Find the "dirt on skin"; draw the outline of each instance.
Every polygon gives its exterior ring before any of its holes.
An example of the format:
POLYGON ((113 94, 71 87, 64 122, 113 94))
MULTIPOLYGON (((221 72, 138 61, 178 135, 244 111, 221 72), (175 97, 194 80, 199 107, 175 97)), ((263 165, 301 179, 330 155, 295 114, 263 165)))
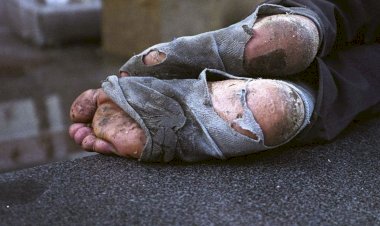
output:
POLYGON ((253 27, 254 33, 251 39, 247 44, 245 52, 245 56, 244 67, 246 71, 254 75, 267 76, 274 76, 294 74, 303 70, 309 66, 316 56, 319 46, 319 36, 317 27, 311 20, 305 17, 296 15, 286 15, 284 14, 265 17, 257 21, 253 27))
POLYGON ((71 107, 70 114, 71 120, 74 122, 88 122, 88 120, 92 118, 94 114, 97 109, 96 96, 97 98, 97 90, 95 89, 91 89, 93 90, 88 90, 80 95, 76 100, 80 99, 82 101, 74 101, 71 107))
MULTIPOLYGON (((216 113, 234 129, 238 132, 242 134, 257 140, 258 138, 254 131, 249 131, 242 128, 237 124, 235 120, 243 117, 244 111, 241 101, 242 88, 247 90, 247 105, 257 122, 260 126, 264 135, 264 143, 268 146, 275 146, 281 144, 291 138, 298 130, 301 126, 305 117, 304 106, 302 100, 297 93, 284 82, 274 80, 262 79, 248 81, 238 80, 230 80, 220 81, 208 84, 211 96, 212 103, 216 113)), ((86 129, 76 130, 82 132, 91 129, 96 137, 108 142, 114 147, 113 152, 121 156, 139 158, 143 151, 146 141, 146 135, 139 125, 107 96, 101 89, 97 90, 89 90, 80 95, 74 103, 71 110, 73 121, 77 123, 87 123, 86 129), (92 123, 92 127, 87 126, 92 123)), ((77 134, 72 137, 82 137, 77 143, 90 146, 89 144, 83 144, 84 136, 77 134)))
MULTIPOLYGON (((288 86, 283 82, 272 80, 260 79, 249 82, 247 90, 247 104, 257 122, 260 126, 264 135, 264 143, 268 146, 276 146, 291 138, 294 134, 301 126, 305 117, 304 112, 304 106, 301 98, 288 86)), ((234 129, 238 132, 254 139, 257 139, 257 135, 249 131, 243 129, 233 121, 243 116, 243 107, 241 103, 241 90, 246 88, 246 81, 236 80, 227 80, 209 84, 209 87, 212 99, 213 106, 217 114, 224 120, 234 129)))

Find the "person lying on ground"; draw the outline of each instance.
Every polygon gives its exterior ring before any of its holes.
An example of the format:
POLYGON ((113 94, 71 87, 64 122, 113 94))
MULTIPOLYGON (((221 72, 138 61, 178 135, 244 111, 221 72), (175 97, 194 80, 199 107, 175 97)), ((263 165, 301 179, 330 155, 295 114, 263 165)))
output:
POLYGON ((186 161, 198 161, 213 158, 222 159, 249 154, 278 147, 289 142, 309 143, 334 139, 359 113, 367 110, 378 111, 380 100, 380 78, 379 73, 380 45, 375 42, 379 31, 379 21, 372 21, 380 5, 374 1, 336 1, 332 3, 321 0, 306 1, 298 0, 281 1, 273 0, 261 5, 245 20, 223 29, 194 36, 179 38, 171 42, 156 45, 133 57, 121 69, 120 77, 109 76, 100 89, 89 90, 81 94, 73 103, 70 113, 73 123, 69 130, 70 136, 85 150, 136 158, 143 161, 156 161, 167 162, 177 158, 186 161), (359 16, 365 12, 365 19, 359 16))

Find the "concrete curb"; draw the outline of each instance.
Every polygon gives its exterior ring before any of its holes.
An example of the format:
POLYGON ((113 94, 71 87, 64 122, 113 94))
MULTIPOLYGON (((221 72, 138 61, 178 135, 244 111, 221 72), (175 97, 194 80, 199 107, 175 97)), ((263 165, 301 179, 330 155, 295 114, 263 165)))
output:
POLYGON ((41 3, 36 0, 6 0, 6 9, 11 28, 16 34, 25 39, 30 41, 39 46, 47 46, 56 45, 67 42, 85 39, 100 38, 101 0, 95 0, 90 2, 62 5, 48 5, 44 3, 41 3))

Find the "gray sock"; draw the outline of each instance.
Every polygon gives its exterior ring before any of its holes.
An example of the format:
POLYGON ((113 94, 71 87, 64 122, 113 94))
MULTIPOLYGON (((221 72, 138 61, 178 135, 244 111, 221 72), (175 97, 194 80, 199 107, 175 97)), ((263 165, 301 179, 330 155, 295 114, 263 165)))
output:
MULTIPOLYGON (((239 123, 241 127, 250 131, 257 135, 257 139, 250 138, 237 132, 226 122, 217 115, 213 108, 206 80, 215 78, 219 80, 230 79, 239 79, 249 81, 253 79, 233 76, 219 70, 205 70, 200 74, 199 79, 161 80, 151 77, 131 77, 119 78, 111 75, 102 85, 103 89, 111 99, 138 123, 145 132, 147 139, 141 158, 142 161, 161 161, 166 162, 176 159, 188 161, 198 161, 213 158, 222 159, 249 154, 275 147, 269 147, 264 144, 264 138, 261 128, 254 118, 246 103, 246 91, 242 90, 241 94, 244 111, 243 117, 239 123)), ((314 104, 311 96, 301 88, 290 84, 299 94, 306 105, 305 109, 307 117, 304 121, 303 125, 287 142, 296 135, 308 124, 314 104)))
POLYGON ((226 28, 193 36, 178 38, 171 42, 159 44, 151 47, 139 54, 133 57, 122 66, 120 70, 128 72, 130 76, 152 76, 162 78, 196 78, 203 69, 210 68, 220 70, 238 76, 244 76, 249 77, 249 74, 243 69, 245 45, 254 34, 252 28, 258 16, 264 15, 287 14, 295 14, 307 16, 311 19, 319 26, 319 21, 317 15, 312 11, 308 9, 300 7, 295 7, 289 8, 277 5, 269 4, 262 4, 249 16, 240 22, 226 28), (143 57, 152 51, 158 51, 166 54, 166 58, 162 63, 151 66, 144 65, 143 57))

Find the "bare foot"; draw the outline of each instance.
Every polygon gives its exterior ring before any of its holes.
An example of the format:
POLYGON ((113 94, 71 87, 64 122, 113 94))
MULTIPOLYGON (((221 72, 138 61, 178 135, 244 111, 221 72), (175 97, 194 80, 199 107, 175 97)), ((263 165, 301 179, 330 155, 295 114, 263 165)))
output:
MULTIPOLYGON (((80 95, 74 102, 71 108, 71 118, 74 123, 69 130, 70 135, 84 150, 94 151, 105 154, 114 154, 125 157, 140 158, 146 142, 146 137, 141 127, 108 97, 100 88, 96 90, 89 90, 80 95)), ((262 129, 264 136, 266 145, 273 146, 280 144, 291 137, 294 133, 301 125, 304 119, 302 102, 298 96, 290 88, 272 80, 256 80, 249 83, 247 99, 248 106, 262 129)), ((241 80, 228 80, 211 83, 209 83, 209 87, 212 101, 215 112, 233 128, 238 132, 254 139, 258 137, 251 132, 243 129, 233 122, 234 120, 242 117, 243 113, 243 108, 240 98, 239 91, 245 87, 246 83, 241 80)))
POLYGON ((100 88, 96 90, 89 90, 81 94, 74 102, 71 108, 71 119, 74 123, 69 130, 70 136, 74 139, 77 144, 81 145, 83 149, 90 151, 94 151, 105 154, 114 154, 125 157, 139 158, 145 145, 146 139, 144 132, 136 122, 114 103, 111 100, 100 88))

